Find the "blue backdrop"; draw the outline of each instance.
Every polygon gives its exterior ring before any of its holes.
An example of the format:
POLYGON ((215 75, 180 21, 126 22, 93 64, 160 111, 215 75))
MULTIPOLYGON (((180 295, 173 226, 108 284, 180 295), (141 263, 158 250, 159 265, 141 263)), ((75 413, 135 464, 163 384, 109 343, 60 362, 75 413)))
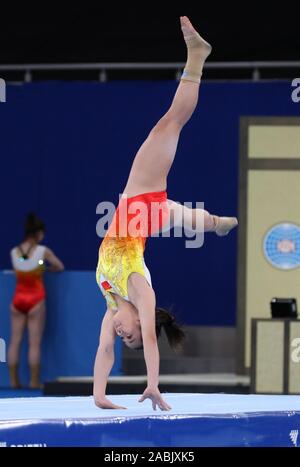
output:
MULTIPOLYGON (((0 270, 9 267, 9 249, 21 240, 23 219, 28 210, 35 210, 45 219, 47 226, 46 242, 63 260, 68 269, 95 270, 99 242, 95 229, 97 220, 96 205, 103 200, 117 202, 119 194, 124 187, 134 154, 154 124, 168 108, 176 87, 176 82, 124 82, 96 83, 52 82, 7 86, 7 103, 0 105, 1 151, 0 189, 2 199, 0 230, 1 245, 0 256, 0 270)), ((200 103, 194 116, 182 133, 176 159, 169 178, 169 197, 179 201, 204 201, 207 210, 222 215, 237 215, 237 195, 239 128, 239 118, 243 115, 300 115, 300 106, 291 101, 291 87, 289 82, 263 82, 259 83, 203 83, 201 90, 200 103)), ((184 248, 184 239, 150 239, 146 254, 146 261, 151 271, 159 305, 172 306, 186 324, 219 325, 235 325, 236 270, 236 231, 228 237, 221 239, 212 234, 206 236, 204 247, 196 250, 184 248)))

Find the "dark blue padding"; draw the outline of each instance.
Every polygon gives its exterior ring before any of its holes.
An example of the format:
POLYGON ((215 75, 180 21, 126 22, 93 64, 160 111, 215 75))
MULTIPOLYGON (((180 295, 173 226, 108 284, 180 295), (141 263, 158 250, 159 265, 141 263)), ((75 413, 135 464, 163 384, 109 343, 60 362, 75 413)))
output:
POLYGON ((9 446, 35 444, 51 446, 100 446, 104 447, 117 446, 147 447, 238 446, 300 446, 299 434, 300 430, 300 398, 295 396, 241 395, 215 394, 175 394, 171 393, 162 395, 172 408, 169 412, 153 411, 150 401, 138 403, 139 395, 126 395, 110 396, 111 400, 117 404, 127 407, 127 410, 101 410, 95 406, 92 397, 85 397, 14 399, 0 399, 0 442, 9 446))
POLYGON ((176 416, 172 417, 166 416, 157 417, 116 419, 118 418, 92 420, 86 419, 45 421, 41 420, 20 422, 0 422, 0 445, 5 442, 7 446, 18 445, 64 446, 113 447, 162 447, 290 447, 294 446, 291 433, 300 428, 300 413, 273 412, 275 413, 255 413, 238 415, 176 416))

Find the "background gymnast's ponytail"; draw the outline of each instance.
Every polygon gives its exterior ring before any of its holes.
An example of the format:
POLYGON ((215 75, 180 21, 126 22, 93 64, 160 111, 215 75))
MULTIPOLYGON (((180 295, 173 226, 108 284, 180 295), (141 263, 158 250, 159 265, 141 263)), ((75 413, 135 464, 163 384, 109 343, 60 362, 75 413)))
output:
POLYGON ((36 237, 36 235, 40 232, 45 232, 45 226, 44 222, 34 213, 32 212, 27 215, 25 223, 24 232, 25 230, 25 238, 32 237, 36 237))
POLYGON ((164 328, 167 336, 168 341, 172 349, 180 349, 181 346, 185 338, 185 334, 176 322, 174 317, 166 310, 162 308, 156 308, 156 334, 158 338, 161 333, 161 329, 164 328))

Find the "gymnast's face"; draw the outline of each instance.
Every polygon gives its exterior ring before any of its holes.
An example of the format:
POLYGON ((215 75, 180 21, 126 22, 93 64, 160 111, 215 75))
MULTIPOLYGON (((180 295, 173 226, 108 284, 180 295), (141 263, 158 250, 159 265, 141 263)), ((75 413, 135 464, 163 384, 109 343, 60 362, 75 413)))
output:
POLYGON ((142 343, 141 330, 140 322, 136 308, 130 303, 127 302, 118 307, 118 311, 115 313, 113 321, 114 321, 114 327, 117 335, 119 335, 127 347, 134 349, 135 348, 141 347, 142 343))

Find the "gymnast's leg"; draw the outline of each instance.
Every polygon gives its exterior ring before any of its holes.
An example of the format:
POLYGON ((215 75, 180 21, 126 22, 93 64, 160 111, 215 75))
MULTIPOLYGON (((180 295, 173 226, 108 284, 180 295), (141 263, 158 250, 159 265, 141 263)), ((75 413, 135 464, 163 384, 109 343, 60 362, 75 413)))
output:
POLYGON ((219 236, 226 236, 233 228, 237 226, 238 222, 235 217, 222 217, 211 214, 206 210, 197 208, 198 209, 192 209, 179 203, 177 203, 171 200, 168 200, 168 204, 170 213, 169 223, 164 226, 163 231, 167 231, 176 226, 183 227, 190 231, 203 233, 204 232, 214 232, 219 236))
POLYGON ((146 192, 165 191, 167 182, 167 176, 172 165, 174 159, 181 130, 193 114, 198 101, 199 87, 204 63, 211 51, 211 46, 201 38, 201 37, 195 30, 187 17, 181 17, 181 27, 187 47, 188 55, 187 63, 180 83, 172 103, 167 113, 163 116, 152 130, 148 137, 139 150, 134 160, 127 184, 123 192, 129 197, 146 192))
POLYGON ((28 326, 29 348, 28 361, 30 368, 30 388, 41 388, 40 377, 41 344, 44 330, 46 310, 45 305, 45 301, 43 300, 35 306, 32 309, 28 314, 28 326))
POLYGON ((19 358, 20 348, 26 324, 27 318, 25 314, 20 312, 11 304, 11 336, 10 343, 8 351, 8 361, 10 376, 11 386, 14 388, 20 388, 20 383, 18 373, 19 358))

